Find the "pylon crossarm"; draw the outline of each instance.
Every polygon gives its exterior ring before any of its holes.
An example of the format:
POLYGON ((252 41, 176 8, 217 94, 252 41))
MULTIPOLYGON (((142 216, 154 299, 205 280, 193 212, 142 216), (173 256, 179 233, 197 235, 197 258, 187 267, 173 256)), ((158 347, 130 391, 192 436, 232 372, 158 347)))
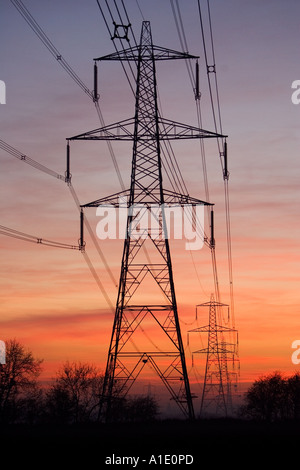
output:
POLYGON ((160 140, 168 139, 166 140, 190 139, 219 138, 223 138, 228 137, 221 134, 206 130, 190 125, 178 122, 164 118, 159 118, 160 136, 160 140))
MULTIPOLYGON (((81 205, 82 208, 103 206, 106 207, 114 206, 116 208, 129 208, 129 201, 130 189, 125 191, 122 191, 109 196, 98 199, 85 204, 81 205)), ((172 207, 182 207, 186 205, 194 206, 201 205, 206 205, 213 206, 214 204, 186 195, 167 190, 164 190, 164 202, 165 206, 172 205, 172 207)), ((151 193, 151 199, 149 200, 148 194, 141 190, 137 195, 138 202, 137 206, 144 203, 148 210, 152 210, 156 208, 160 208, 160 192, 156 196, 151 193)))
POLYGON ((192 197, 189 195, 182 194, 169 190, 165 189, 164 192, 164 203, 167 204, 172 204, 172 206, 176 206, 176 205, 180 206, 189 205, 206 205, 213 206, 214 204, 205 201, 192 197))
POLYGON ((196 305, 196 307, 220 307, 225 306, 223 307, 228 307, 228 304, 223 304, 225 303, 218 302, 214 300, 212 300, 210 301, 196 305))
POLYGON ((108 206, 121 207, 128 208, 128 204, 129 200, 130 191, 129 189, 127 190, 118 192, 111 195, 96 200, 86 204, 81 205, 82 208, 89 207, 97 207, 100 205, 104 206, 102 207, 108 206))
MULTIPOLYGON (((106 197, 100 198, 91 202, 81 205, 82 208, 104 206, 108 207, 113 206, 117 208, 130 208, 129 203, 130 189, 118 192, 106 197)), ((164 188, 163 195, 164 193, 164 202, 165 206, 172 205, 172 207, 182 207, 186 205, 194 206, 203 205, 213 206, 213 204, 185 194, 181 194, 164 188)), ((156 195, 151 192, 151 200, 148 194, 141 189, 139 193, 137 193, 136 199, 139 201, 136 206, 144 204, 148 209, 153 211, 153 208, 160 208, 160 203, 161 194, 158 190, 156 195)))
POLYGON ((186 52, 181 52, 166 48, 158 46, 152 45, 150 42, 149 44, 139 45, 139 46, 127 48, 121 51, 110 54, 100 57, 93 59, 96 61, 132 61, 137 62, 140 58, 144 61, 163 60, 188 59, 195 59, 199 58, 186 52))
MULTIPOLYGON (((234 332, 237 330, 221 325, 216 325, 213 330, 215 332, 234 332)), ((189 331, 190 334, 192 332, 209 333, 211 329, 210 325, 206 325, 189 331)))
POLYGON ((133 140, 133 134, 134 118, 129 118, 124 120, 105 126, 88 131, 85 132, 67 139, 71 141, 78 140, 133 140))
MULTIPOLYGON (((99 128, 94 129, 75 136, 70 137, 67 139, 71 141, 78 140, 113 140, 117 141, 121 140, 126 141, 130 141, 134 140, 147 142, 156 141, 158 136, 156 128, 148 125, 146 126, 140 126, 138 135, 134 136, 134 126, 135 122, 134 118, 130 118, 99 128)), ((160 140, 198 139, 217 138, 226 138, 227 136, 190 125, 174 121, 164 118, 158 118, 159 136, 160 140)))

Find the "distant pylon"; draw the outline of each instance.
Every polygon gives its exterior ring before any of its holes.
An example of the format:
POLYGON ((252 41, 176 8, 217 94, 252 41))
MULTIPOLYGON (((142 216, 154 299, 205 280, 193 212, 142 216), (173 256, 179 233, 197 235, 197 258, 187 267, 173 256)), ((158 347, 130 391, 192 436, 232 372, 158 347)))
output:
POLYGON ((142 25, 140 44, 95 60, 135 61, 137 68, 135 114, 132 118, 70 138, 69 140, 133 140, 133 151, 130 189, 86 204, 81 207, 97 207, 102 204, 108 204, 117 208, 128 207, 126 229, 115 315, 109 349, 102 396, 101 413, 107 420, 111 420, 116 384, 119 396, 124 396, 128 393, 143 369, 147 364, 158 375, 185 417, 194 418, 194 412, 178 315, 166 221, 165 205, 188 205, 193 206, 208 203, 173 191, 163 189, 160 140, 165 139, 224 137, 218 134, 161 118, 158 112, 156 74, 155 64, 157 60, 185 59, 195 58, 194 56, 153 45, 150 24, 147 20, 142 25), (151 211, 155 226, 150 226, 148 215, 151 211), (144 335, 142 343, 136 333, 137 329, 144 335), (149 279, 155 282, 150 291, 147 285, 149 279))
POLYGON ((197 307, 209 307, 209 321, 208 325, 191 330, 189 332, 208 333, 207 347, 194 352, 206 354, 206 364, 200 409, 200 416, 203 416, 205 412, 221 416, 226 416, 232 413, 232 392, 231 387, 235 374, 229 366, 230 362, 234 363, 237 350, 237 343, 236 330, 232 328, 224 326, 217 322, 217 310, 228 306, 214 300, 213 293, 209 302, 197 305, 197 307), (233 334, 235 337, 232 342, 225 341, 225 336, 229 339, 233 334))

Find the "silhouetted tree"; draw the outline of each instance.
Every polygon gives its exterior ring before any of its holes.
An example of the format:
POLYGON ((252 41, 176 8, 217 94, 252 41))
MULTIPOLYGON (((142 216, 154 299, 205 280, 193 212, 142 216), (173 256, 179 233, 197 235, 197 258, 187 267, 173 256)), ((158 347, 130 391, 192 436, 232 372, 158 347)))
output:
POLYGON ((29 400, 33 401, 41 394, 37 380, 41 372, 41 366, 42 360, 34 358, 32 352, 25 350, 24 346, 15 340, 10 340, 6 342, 6 363, 0 365, 0 422, 10 422, 23 421, 28 410, 29 400))
POLYGON ((110 418, 110 422, 147 422, 152 421, 156 419, 159 412, 158 404, 155 398, 151 396, 138 395, 133 397, 134 396, 128 396, 130 397, 120 395, 118 396, 115 395, 111 401, 110 418))
POLYGON ((133 398, 128 398, 126 405, 126 420, 133 422, 143 422, 154 421, 157 417, 159 409, 158 404, 155 398, 149 395, 145 396, 141 395, 133 398))
POLYGON ((66 362, 58 373, 54 383, 47 392, 46 401, 46 407, 48 411, 48 416, 55 421, 66 423, 81 423, 93 419, 97 414, 103 381, 103 377, 94 366, 88 364, 66 362))
POLYGON ((288 417, 293 418, 291 419, 299 420, 300 418, 300 372, 296 373, 292 376, 287 379, 287 399, 288 413, 288 417))
POLYGON ((289 378, 283 378, 279 371, 275 373, 265 376, 254 382, 247 392, 245 399, 246 403, 240 412, 245 416, 260 420, 273 421, 283 419, 292 419, 299 418, 300 406, 300 374, 296 374, 289 378))
POLYGON ((19 416, 18 420, 31 425, 38 423, 42 421, 44 416, 44 394, 40 384, 37 383, 28 389, 23 392, 20 396, 18 400, 18 406, 19 410, 18 415, 19 416))

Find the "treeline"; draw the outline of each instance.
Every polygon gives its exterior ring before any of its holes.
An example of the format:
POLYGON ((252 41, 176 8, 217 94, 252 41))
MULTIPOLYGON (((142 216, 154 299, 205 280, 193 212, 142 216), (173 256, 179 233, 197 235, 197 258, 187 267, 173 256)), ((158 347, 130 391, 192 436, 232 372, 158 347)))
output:
MULTIPOLYGON (((101 421, 100 406, 103 384, 103 374, 95 367, 87 363, 64 363, 49 386, 44 387, 38 380, 42 370, 42 360, 36 359, 30 351, 26 350, 24 346, 15 340, 6 341, 6 364, 0 364, 0 423, 53 424, 77 424, 101 421)), ((300 420, 300 371, 289 377, 284 377, 279 371, 256 380, 244 395, 244 402, 239 411, 238 416, 243 419, 270 422, 288 420, 296 421, 300 420)), ((114 422, 147 422, 156 420, 159 415, 159 406, 154 397, 141 395, 133 398, 122 397, 118 390, 118 385, 116 381, 110 416, 114 422)))
MULTIPOLYGON (((33 354, 26 350, 24 346, 15 340, 8 340, 6 344, 6 364, 0 364, 0 423, 15 424, 13 423, 40 424, 50 423, 57 424, 78 424, 96 421, 100 420, 99 409, 103 384, 103 374, 95 367, 87 363, 72 363, 66 362, 60 369, 50 385, 46 387, 37 382, 42 370, 42 360, 34 358, 33 354)), ((133 398, 122 398, 118 396, 117 386, 112 403, 112 417, 114 421, 137 422, 141 420, 146 421, 154 420, 158 414, 158 405, 154 397, 141 395, 133 398)))
POLYGON ((245 418, 270 422, 289 420, 300 420, 300 371, 289 377, 284 377, 279 371, 262 377, 254 382, 245 395, 245 404, 241 408, 240 415, 245 418))

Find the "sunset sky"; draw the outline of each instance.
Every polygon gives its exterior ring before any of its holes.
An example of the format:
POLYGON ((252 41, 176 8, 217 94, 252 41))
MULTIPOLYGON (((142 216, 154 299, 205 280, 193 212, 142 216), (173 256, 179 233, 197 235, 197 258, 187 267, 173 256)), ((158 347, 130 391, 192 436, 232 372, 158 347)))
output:
MULTIPOLYGON (((210 0, 223 131, 228 136, 229 184, 233 266, 235 326, 239 333, 240 382, 251 382, 263 374, 279 370, 286 375, 300 369, 291 362, 292 342, 300 338, 299 301, 299 205, 300 191, 299 128, 300 106, 291 103, 292 81, 300 79, 299 50, 300 4, 298 0, 210 0)), ((113 320, 113 312, 91 273, 82 252, 34 244, 0 235, 1 264, 0 339, 16 338, 44 361, 43 378, 52 377, 64 360, 90 362, 104 369, 113 320)), ((65 173, 66 138, 101 126, 92 101, 67 74, 34 33, 11 2, 2 2, 0 20, 0 79, 6 83, 6 104, 0 104, 1 140, 61 175, 65 173)), ((76 245, 79 237, 79 213, 67 184, 35 169, 0 149, 1 170, 0 225, 44 239, 76 245)), ((96 1, 62 0, 24 0, 25 5, 61 54, 89 89, 93 90, 93 58, 115 52, 96 1)), ((175 284, 183 338, 192 381, 203 379, 204 359, 195 355, 195 372, 191 365, 191 352, 206 346, 206 338, 191 337, 187 346, 187 331, 208 323, 207 310, 195 321, 195 306, 209 300, 213 287, 213 277, 208 247, 192 253, 185 251, 184 241, 170 241, 175 284)), ((122 190, 105 142, 71 142, 72 183, 81 204, 122 190)), ((184 60, 157 64, 157 77, 163 115, 167 118, 197 126, 197 116, 194 98, 184 60)), ((223 179, 216 142, 209 142, 206 152, 210 199, 215 205, 216 231, 216 252, 222 302, 229 303, 229 291, 223 179)), ((134 116, 134 97, 119 63, 103 62, 99 68, 100 106, 106 125, 134 116)), ((135 0, 126 0, 128 14, 135 34, 138 39, 143 18, 150 21, 154 44, 177 50, 181 49, 170 1, 139 0, 140 11, 135 0)), ((214 131, 209 99, 197 0, 179 1, 189 52, 200 57, 200 84, 203 128, 214 131)), ((111 302, 115 305, 123 242, 117 240, 101 241, 100 246, 112 273, 111 278, 88 233, 86 251, 111 302)), ((174 150, 191 197, 205 199, 199 141, 174 142, 174 150)), ((130 181, 131 146, 125 143, 112 144, 127 189, 130 181)), ((96 210, 91 208, 85 212, 96 235, 96 210)))

